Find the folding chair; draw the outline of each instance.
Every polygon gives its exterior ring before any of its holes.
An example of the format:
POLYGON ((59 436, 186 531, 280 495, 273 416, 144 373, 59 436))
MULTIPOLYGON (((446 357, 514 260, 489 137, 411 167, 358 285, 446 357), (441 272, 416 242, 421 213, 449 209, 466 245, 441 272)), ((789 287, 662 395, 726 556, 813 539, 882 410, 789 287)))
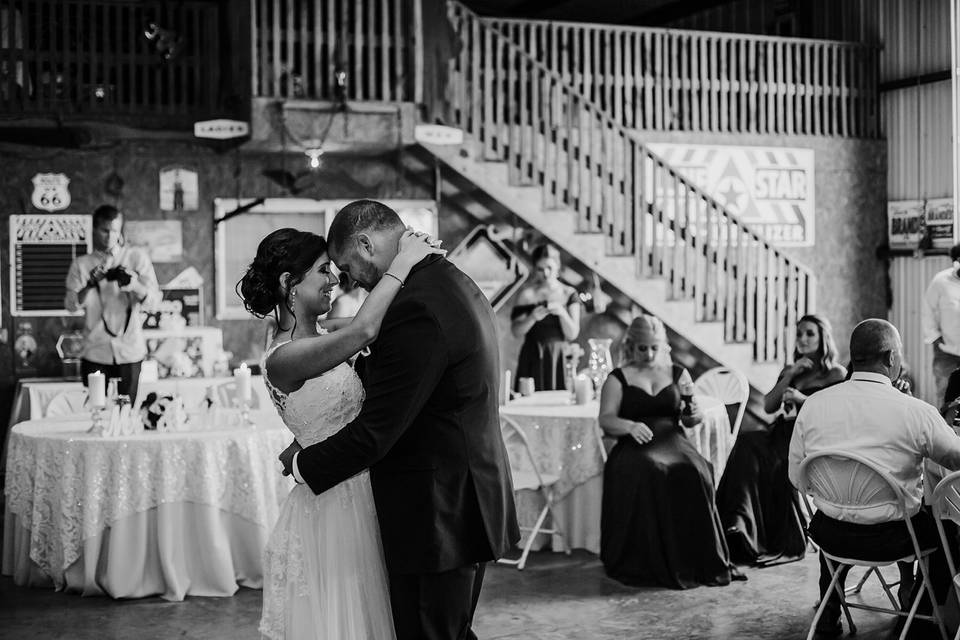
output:
MULTIPOLYGON (((553 512, 554 499, 553 494, 553 487, 560 478, 556 475, 541 473, 538 469, 527 438, 517 423, 508 416, 501 415, 501 431, 510 464, 514 491, 531 490, 538 492, 545 502, 533 527, 520 525, 520 531, 527 532, 527 538, 523 546, 520 558, 516 560, 501 558, 498 562, 517 566, 518 570, 522 570, 525 566, 527 558, 537 535, 544 534, 563 537, 564 534, 553 512), (544 528, 544 522, 549 514, 552 528, 544 528)), ((570 553, 569 547, 564 543, 566 553, 570 553)))
MULTIPOLYGON (((960 574, 958 574, 943 525, 942 520, 949 519, 960 525, 960 471, 955 471, 942 479, 935 488, 932 498, 932 509, 938 531, 945 553, 949 570, 952 577, 955 594, 960 605, 960 574)), ((953 640, 960 640, 960 626, 959 626, 953 640)))
MULTIPOLYGON (((853 453, 838 451, 825 451, 811 455, 803 461, 799 470, 800 492, 812 494, 817 501, 842 508, 847 507, 861 509, 873 506, 896 506, 902 515, 913 547, 913 553, 895 560, 879 561, 840 557, 820 549, 831 576, 831 581, 827 591, 836 590, 851 633, 857 631, 848 608, 858 608, 907 617, 899 639, 905 639, 914 618, 936 622, 944 640, 947 636, 929 577, 929 557, 936 549, 921 550, 910 519, 906 517, 906 502, 903 490, 888 473, 866 458, 853 453), (847 603, 845 591, 839 587, 840 570, 842 565, 876 568, 902 562, 919 562, 924 588, 919 590, 908 613, 903 612, 880 571, 873 572, 878 578, 893 608, 887 609, 860 603, 847 603), (918 615, 916 612, 924 590, 929 594, 933 609, 932 615, 918 615)), ((812 640, 818 622, 829 598, 824 597, 818 607, 808 633, 808 640, 812 640)))
POLYGON ((738 406, 736 415, 731 424, 731 442, 736 442, 749 397, 750 388, 748 380, 742 373, 726 367, 716 367, 707 371, 698 378, 694 386, 699 393, 717 398, 726 405, 737 404, 738 406))
MULTIPOLYGON (((207 387, 208 391, 212 390, 219 405, 227 408, 240 406, 240 399, 238 396, 238 389, 235 380, 227 380, 216 384, 213 384, 207 387)), ((252 389, 248 409, 253 410, 258 410, 260 405, 258 393, 252 389)))
POLYGON ((77 414, 89 409, 86 405, 87 397, 87 389, 81 389, 62 392, 53 397, 45 409, 44 416, 48 418, 53 417, 77 414))

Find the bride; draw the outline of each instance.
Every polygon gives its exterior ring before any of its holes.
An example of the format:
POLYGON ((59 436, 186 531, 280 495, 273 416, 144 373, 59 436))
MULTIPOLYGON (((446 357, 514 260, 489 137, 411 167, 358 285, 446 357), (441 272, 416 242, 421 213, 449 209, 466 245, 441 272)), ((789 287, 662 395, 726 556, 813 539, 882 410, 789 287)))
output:
MULTIPOLYGON (((316 234, 285 228, 274 231, 261 241, 254 259, 238 286, 246 309, 259 317, 273 314, 279 328, 262 361, 263 376, 279 414, 300 445, 306 447, 323 440, 352 420, 358 414, 365 394, 361 382, 347 361, 376 338, 383 316, 413 266, 431 253, 440 253, 427 236, 407 230, 400 240, 400 250, 385 276, 372 290, 355 317, 330 334, 316 329, 316 318, 330 310, 332 289, 339 283, 331 268, 324 239, 316 234)), ((263 608, 259 631, 266 637, 280 639, 394 639, 387 578, 368 474, 366 470, 318 496, 306 485, 297 485, 285 500, 264 554, 263 608)))

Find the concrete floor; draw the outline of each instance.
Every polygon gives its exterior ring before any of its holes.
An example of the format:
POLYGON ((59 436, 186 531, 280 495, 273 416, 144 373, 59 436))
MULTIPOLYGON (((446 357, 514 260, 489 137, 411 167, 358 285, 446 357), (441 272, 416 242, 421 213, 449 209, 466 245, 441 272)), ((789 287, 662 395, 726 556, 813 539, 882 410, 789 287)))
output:
MULTIPOLYGON (((766 569, 746 570, 750 580, 725 587, 706 587, 685 591, 628 588, 606 577, 596 556, 580 551, 570 556, 545 552, 533 554, 524 572, 505 565, 490 565, 473 627, 483 640, 663 639, 803 639, 814 612, 817 572, 816 557, 808 556, 804 561, 766 569)), ((232 598, 190 598, 177 604, 156 598, 120 601, 16 587, 8 577, 0 578, 0 637, 6 640, 55 639, 85 640, 123 638, 142 640, 205 639, 257 640, 257 625, 261 604, 261 591, 242 589, 232 598)), ((854 611, 859 640, 877 640, 889 637, 893 618, 864 611, 854 611)), ((880 588, 865 591, 864 599, 877 603, 880 588)))

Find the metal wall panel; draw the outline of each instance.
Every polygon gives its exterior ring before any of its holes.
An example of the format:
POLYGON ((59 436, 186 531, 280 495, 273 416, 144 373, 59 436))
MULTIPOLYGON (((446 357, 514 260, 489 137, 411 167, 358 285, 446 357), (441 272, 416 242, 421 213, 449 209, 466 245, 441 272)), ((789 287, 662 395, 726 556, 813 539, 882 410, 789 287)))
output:
POLYGON ((951 65, 950 28, 950 9, 949 0, 878 0, 872 4, 873 12, 869 19, 876 19, 879 39, 884 45, 880 66, 880 81, 882 82, 949 70, 951 65))
MULTIPOLYGON (((932 351, 930 346, 923 343, 922 314, 924 293, 931 280, 937 272, 950 267, 950 259, 946 256, 931 256, 923 258, 903 257, 894 258, 891 265, 890 274, 893 302, 888 319, 900 330, 904 347, 904 360, 908 362, 915 381, 915 395, 938 407, 941 400, 935 397, 935 386, 932 373, 932 351)), ((842 336, 837 340, 843 340, 842 336)))
POLYGON ((881 97, 883 132, 888 142, 888 177, 887 192, 889 200, 896 200, 950 197, 953 191, 952 176, 952 145, 951 82, 945 81, 883 93, 881 97))

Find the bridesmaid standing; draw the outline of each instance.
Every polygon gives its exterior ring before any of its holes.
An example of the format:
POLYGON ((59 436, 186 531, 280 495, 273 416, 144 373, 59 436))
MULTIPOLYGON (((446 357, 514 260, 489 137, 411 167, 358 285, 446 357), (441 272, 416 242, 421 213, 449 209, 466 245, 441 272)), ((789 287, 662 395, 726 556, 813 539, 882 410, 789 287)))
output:
POLYGON ((738 564, 764 564, 797 560, 803 557, 806 545, 805 522, 799 508, 797 493, 787 477, 787 456, 797 412, 810 394, 844 380, 847 370, 837 362, 837 351, 829 322, 819 315, 805 315, 797 323, 794 362, 784 367, 775 386, 765 397, 765 410, 769 413, 779 412, 770 429, 742 433, 731 454, 717 492, 717 501, 731 557, 738 564))
POLYGON ((576 338, 580 328, 580 304, 576 291, 559 280, 561 265, 559 251, 551 245, 545 244, 536 247, 531 255, 536 269, 533 282, 518 294, 517 303, 511 314, 511 331, 516 338, 524 337, 519 356, 515 381, 515 390, 519 389, 519 380, 523 377, 533 378, 536 391, 565 389, 563 366, 563 347, 576 338))
POLYGON ((723 585, 745 576, 731 569, 714 498, 713 468, 686 438, 680 428, 698 425, 703 420, 694 400, 682 401, 681 390, 692 382, 685 368, 671 364, 664 325, 656 318, 645 314, 633 320, 624 340, 624 366, 613 371, 602 387, 599 422, 605 434, 619 439, 610 453, 604 472, 601 529, 601 559, 608 575, 626 584, 638 586, 656 584, 681 589, 704 585, 723 585))

